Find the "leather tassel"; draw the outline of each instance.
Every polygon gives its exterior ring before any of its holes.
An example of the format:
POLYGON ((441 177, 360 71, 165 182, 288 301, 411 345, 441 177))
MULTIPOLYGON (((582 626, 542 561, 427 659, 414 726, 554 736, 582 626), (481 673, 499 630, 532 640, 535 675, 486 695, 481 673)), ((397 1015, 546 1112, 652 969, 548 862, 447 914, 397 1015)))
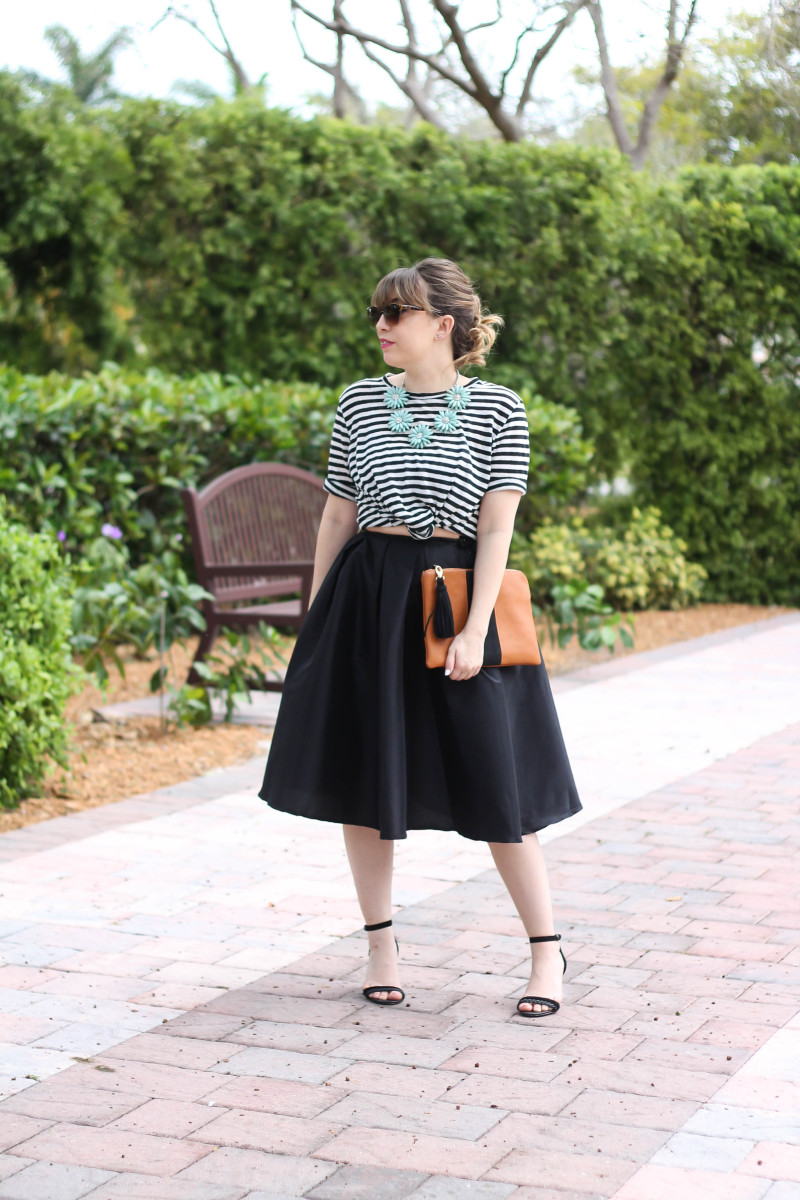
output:
POLYGON ((451 638, 455 636, 454 621, 452 608, 444 577, 441 575, 437 577, 433 627, 435 636, 439 638, 451 638))

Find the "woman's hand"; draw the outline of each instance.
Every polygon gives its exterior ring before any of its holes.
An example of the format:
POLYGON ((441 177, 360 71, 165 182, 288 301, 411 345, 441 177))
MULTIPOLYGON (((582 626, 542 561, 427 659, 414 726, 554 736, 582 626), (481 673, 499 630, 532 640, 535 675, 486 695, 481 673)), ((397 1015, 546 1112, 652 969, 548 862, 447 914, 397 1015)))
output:
POLYGON ((446 674, 450 671, 448 678, 457 681, 466 680, 478 674, 483 664, 485 636, 479 631, 466 627, 454 637, 448 650, 444 669, 446 674))

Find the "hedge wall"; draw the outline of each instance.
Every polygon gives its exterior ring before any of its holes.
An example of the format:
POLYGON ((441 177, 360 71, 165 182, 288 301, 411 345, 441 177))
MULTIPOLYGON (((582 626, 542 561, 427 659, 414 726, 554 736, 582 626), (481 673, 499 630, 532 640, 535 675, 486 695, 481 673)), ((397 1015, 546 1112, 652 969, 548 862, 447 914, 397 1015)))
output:
POLYGON ((800 604, 800 168, 747 166, 733 170, 700 168, 683 173, 679 185, 649 189, 647 209, 642 209, 625 252, 632 266, 622 299, 626 327, 609 348, 626 397, 629 474, 638 504, 657 503, 666 521, 688 542, 689 556, 711 572, 709 598, 800 604))
POLYGON ((488 374, 577 409, 596 450, 595 474, 625 473, 635 485, 637 504, 655 503, 710 573, 709 596, 800 603, 798 328, 800 301, 800 167, 698 168, 658 185, 609 152, 455 140, 424 126, 412 131, 366 129, 327 119, 302 121, 248 100, 197 108, 150 100, 124 101, 117 110, 72 110, 64 97, 35 104, 8 75, 0 78, 0 358, 28 371, 96 369, 105 358, 181 372, 212 370, 331 386, 380 369, 373 335, 361 313, 378 275, 428 252, 456 257, 475 278, 487 303, 508 321, 488 374))
POLYGON ((414 131, 366 129, 330 119, 302 121, 248 100, 196 108, 152 100, 125 101, 118 110, 70 110, 64 99, 47 105, 27 102, 19 84, 0 75, 0 129, 14 130, 13 138, 0 138, 0 256, 7 272, 5 314, 0 313, 0 358, 26 371, 97 369, 105 359, 181 372, 209 370, 329 385, 374 372, 376 340, 363 312, 377 278, 396 265, 429 253, 457 257, 476 278, 488 305, 508 318, 492 369, 497 379, 535 385, 555 401, 578 404, 584 393, 593 400, 584 406, 592 427, 598 399, 617 390, 602 348, 622 318, 608 280, 626 223, 632 182, 629 170, 612 155, 456 140, 425 126, 414 131))
MULTIPOLYGON (((98 536, 104 523, 120 528, 135 567, 149 558, 154 546, 187 528, 179 489, 191 485, 199 487, 231 468, 257 461, 284 461, 324 476, 338 391, 309 384, 247 383, 236 377, 205 373, 183 378, 153 369, 138 373, 110 366, 99 373, 75 379, 54 372, 43 378, 0 367, 0 501, 5 495, 27 527, 64 533, 68 549, 79 553, 98 536)), ((522 532, 539 524, 545 516, 557 518, 586 484, 593 451, 582 435, 577 413, 522 389, 532 437, 530 489, 520 508, 516 527, 522 532)), ((188 543, 185 567, 194 574, 188 543)))

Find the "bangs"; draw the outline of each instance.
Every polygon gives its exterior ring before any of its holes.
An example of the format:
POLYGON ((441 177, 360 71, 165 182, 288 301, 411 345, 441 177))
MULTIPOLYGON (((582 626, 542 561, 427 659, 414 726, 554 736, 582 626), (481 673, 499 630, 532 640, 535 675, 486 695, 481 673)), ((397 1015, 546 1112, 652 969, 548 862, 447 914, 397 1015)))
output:
POLYGON ((398 268, 381 278, 374 291, 371 303, 381 308, 395 300, 403 304, 419 305, 430 312, 430 308, 425 281, 415 267, 398 268))

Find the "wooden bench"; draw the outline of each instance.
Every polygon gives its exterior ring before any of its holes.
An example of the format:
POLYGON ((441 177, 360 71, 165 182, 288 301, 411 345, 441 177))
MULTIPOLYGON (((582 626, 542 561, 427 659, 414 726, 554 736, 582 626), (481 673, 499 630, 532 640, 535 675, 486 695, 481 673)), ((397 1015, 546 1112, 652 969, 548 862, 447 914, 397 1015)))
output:
MULTIPOLYGON (((260 620, 269 625, 299 629, 308 613, 317 533, 327 496, 318 475, 283 463, 259 463, 233 469, 214 480, 199 492, 189 487, 182 491, 191 536, 198 583, 215 597, 202 603, 206 622, 188 678, 189 683, 201 683, 193 664, 206 658, 220 629, 254 627, 260 620)), ((281 691, 284 683, 280 679, 264 683, 264 690, 281 691)))

